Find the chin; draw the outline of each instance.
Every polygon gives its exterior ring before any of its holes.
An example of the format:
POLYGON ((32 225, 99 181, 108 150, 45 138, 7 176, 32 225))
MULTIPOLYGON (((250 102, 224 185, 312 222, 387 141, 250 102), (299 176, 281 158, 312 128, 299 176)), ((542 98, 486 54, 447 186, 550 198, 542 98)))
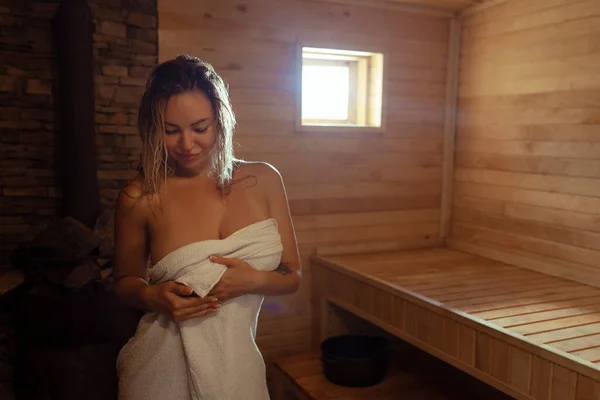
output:
POLYGON ((183 159, 177 160, 180 169, 185 171, 189 173, 190 172, 194 172, 199 173, 206 169, 208 165, 208 161, 203 157, 199 157, 193 160, 183 159))

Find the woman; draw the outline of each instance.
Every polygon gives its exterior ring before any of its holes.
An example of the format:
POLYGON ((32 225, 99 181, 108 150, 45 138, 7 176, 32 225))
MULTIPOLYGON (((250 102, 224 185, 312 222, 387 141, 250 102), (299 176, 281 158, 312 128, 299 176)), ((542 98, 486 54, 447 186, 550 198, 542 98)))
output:
POLYGON ((227 399, 268 400, 264 362, 255 342, 256 321, 264 296, 290 294, 298 289, 301 279, 301 267, 286 195, 280 174, 269 164, 258 162, 243 162, 233 158, 232 137, 235 120, 225 83, 209 64, 190 56, 180 56, 156 67, 148 80, 139 110, 138 121, 142 152, 139 176, 129 183, 118 196, 115 214, 115 291, 125 303, 146 311, 134 336, 122 349, 117 360, 120 399, 227 399))

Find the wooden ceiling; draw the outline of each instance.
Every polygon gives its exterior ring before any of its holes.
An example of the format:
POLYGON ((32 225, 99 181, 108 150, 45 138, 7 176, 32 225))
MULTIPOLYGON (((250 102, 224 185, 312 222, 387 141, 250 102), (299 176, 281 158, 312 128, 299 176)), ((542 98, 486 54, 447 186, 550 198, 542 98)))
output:
POLYGON ((447 10, 454 11, 458 11, 463 10, 473 5, 483 2, 485 0, 371 0, 374 2, 378 2, 378 1, 391 3, 402 4, 406 4, 419 5, 434 8, 447 10))
POLYGON ((365 6, 397 10, 413 11, 420 13, 436 15, 450 17, 467 9, 488 0, 314 0, 332 3, 365 6))

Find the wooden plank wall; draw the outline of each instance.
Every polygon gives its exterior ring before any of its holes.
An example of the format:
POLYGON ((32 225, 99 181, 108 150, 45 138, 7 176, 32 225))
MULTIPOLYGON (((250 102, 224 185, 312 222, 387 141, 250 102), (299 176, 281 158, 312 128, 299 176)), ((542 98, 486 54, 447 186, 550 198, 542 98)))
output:
POLYGON ((458 120, 450 246, 514 264, 600 286, 600 0, 507 0, 478 6, 464 16, 459 79, 458 120))
POLYGON ((248 160, 262 160, 273 164, 282 174, 285 181, 303 261, 304 282, 298 294, 284 298, 269 298, 264 306, 259 327, 259 345, 266 355, 276 355, 305 350, 310 342, 310 264, 307 259, 317 246, 339 246, 339 251, 368 246, 418 246, 433 243, 438 239, 441 189, 441 168, 449 20, 443 17, 415 15, 390 10, 303 0, 254 0, 250 2, 226 0, 199 1, 189 0, 159 0, 159 58, 161 62, 185 51, 211 62, 230 84, 232 97, 239 122, 235 137, 237 155, 248 160), (388 57, 387 90, 387 132, 382 135, 325 133, 294 133, 295 55, 297 39, 334 47, 384 50, 388 57))

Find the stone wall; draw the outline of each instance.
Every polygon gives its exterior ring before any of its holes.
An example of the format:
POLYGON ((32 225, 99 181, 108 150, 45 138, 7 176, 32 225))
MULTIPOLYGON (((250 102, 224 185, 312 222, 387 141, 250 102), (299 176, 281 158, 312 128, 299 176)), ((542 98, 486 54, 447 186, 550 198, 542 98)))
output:
MULTIPOLYGON (((58 3, 26 0, 0 0, 0 265, 4 263, 13 248, 21 241, 29 228, 57 214, 59 210, 61 197, 55 149, 60 138, 56 117, 54 48, 51 27, 51 21, 58 3)), ((95 18, 94 51, 95 63, 96 129, 98 173, 102 204, 109 207, 114 203, 119 186, 135 174, 139 156, 139 141, 136 128, 137 107, 146 75, 157 62, 157 17, 156 0, 95 0, 89 2, 95 18)))

